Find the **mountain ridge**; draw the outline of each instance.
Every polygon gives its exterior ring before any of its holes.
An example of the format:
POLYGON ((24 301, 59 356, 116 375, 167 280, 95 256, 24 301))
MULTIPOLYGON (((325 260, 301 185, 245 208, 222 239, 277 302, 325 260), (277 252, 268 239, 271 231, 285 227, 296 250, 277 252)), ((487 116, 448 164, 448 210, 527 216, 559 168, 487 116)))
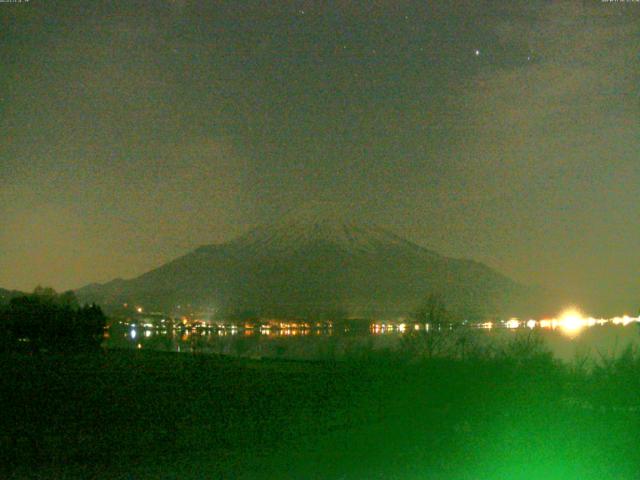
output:
POLYGON ((233 315, 243 311, 263 316, 330 316, 340 312, 348 316, 389 317, 411 314, 430 293, 441 293, 452 310, 467 318, 479 318, 514 313, 516 306, 525 303, 530 290, 480 262, 443 256, 373 224, 356 222, 349 213, 330 211, 290 212, 271 224, 257 226, 241 236, 223 243, 202 246, 161 266, 129 280, 114 280, 105 284, 85 286, 77 291, 80 300, 112 305, 120 303, 138 303, 150 308, 171 311, 182 304, 215 309, 219 315, 233 315))

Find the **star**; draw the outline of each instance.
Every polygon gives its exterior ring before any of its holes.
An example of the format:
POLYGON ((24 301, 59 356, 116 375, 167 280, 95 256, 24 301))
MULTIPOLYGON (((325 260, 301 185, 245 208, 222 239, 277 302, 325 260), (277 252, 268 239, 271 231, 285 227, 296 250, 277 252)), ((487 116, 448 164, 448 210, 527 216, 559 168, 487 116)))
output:
POLYGON ((480 55, 480 51, 481 50, 477 49, 474 51, 475 55, 475 56, 479 56, 480 55))

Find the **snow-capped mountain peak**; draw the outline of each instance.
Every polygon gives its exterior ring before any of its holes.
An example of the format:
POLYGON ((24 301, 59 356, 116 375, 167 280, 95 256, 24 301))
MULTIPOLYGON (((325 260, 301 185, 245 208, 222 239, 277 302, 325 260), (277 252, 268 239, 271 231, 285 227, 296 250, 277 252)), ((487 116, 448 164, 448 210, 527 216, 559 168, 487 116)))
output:
POLYGON ((400 246, 423 250, 425 254, 429 251, 421 248, 374 224, 357 220, 357 215, 352 209, 342 208, 336 204, 323 202, 290 211, 272 224, 258 226, 235 241, 236 245, 245 249, 260 250, 271 253, 281 251, 296 251, 311 246, 331 246, 347 253, 358 253, 378 251, 381 247, 400 246))
POLYGON ((479 318, 508 310, 514 298, 526 298, 527 290, 486 266, 474 262, 447 258, 415 244, 369 222, 359 221, 353 210, 325 204, 317 204, 289 212, 273 223, 262 225, 235 239, 222 244, 205 246, 132 279, 81 289, 77 295, 83 300, 115 305, 135 301, 149 307, 169 310, 181 304, 216 306, 222 316, 248 310, 276 318, 311 315, 321 316, 342 309, 353 315, 365 318, 391 318, 413 312, 431 292, 443 292, 451 308, 479 318))

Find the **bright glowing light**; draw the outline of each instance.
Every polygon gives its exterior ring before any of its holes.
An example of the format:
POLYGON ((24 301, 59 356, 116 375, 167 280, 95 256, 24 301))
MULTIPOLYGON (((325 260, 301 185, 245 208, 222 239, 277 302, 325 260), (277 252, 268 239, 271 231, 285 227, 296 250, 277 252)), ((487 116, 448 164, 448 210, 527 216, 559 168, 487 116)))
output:
POLYGON ((134 329, 133 328, 130 332, 130 337, 133 339, 135 339, 137 335, 137 331, 134 329))
POLYGON ((143 308, 139 306, 136 309, 136 310, 138 313, 142 313, 143 312, 143 308))
POLYGON ((541 328, 551 328, 551 320, 547 319, 543 319, 541 320, 540 320, 539 324, 541 328))
POLYGON ((616 325, 621 325, 626 326, 632 322, 637 321, 637 319, 632 318, 627 315, 622 316, 624 317, 617 317, 612 320, 613 324, 616 325))
POLYGON ((557 317, 537 320, 533 319, 522 321, 514 317, 508 320, 503 320, 498 323, 487 322, 476 324, 477 328, 490 329, 494 327, 502 327, 508 329, 517 329, 525 326, 530 329, 540 328, 554 330, 558 329, 564 334, 570 337, 576 336, 581 331, 585 328, 610 324, 621 326, 626 326, 633 323, 640 323, 640 316, 636 317, 632 317, 628 315, 619 316, 608 319, 598 318, 584 316, 580 310, 572 307, 564 311, 557 317))
POLYGON ((563 332, 569 336, 573 336, 577 334, 587 323, 580 312, 577 309, 573 308, 567 310, 563 312, 558 320, 559 325, 563 332))
POLYGON ((512 318, 506 322, 505 326, 509 329, 515 329, 519 328, 520 324, 520 321, 516 318, 512 318))

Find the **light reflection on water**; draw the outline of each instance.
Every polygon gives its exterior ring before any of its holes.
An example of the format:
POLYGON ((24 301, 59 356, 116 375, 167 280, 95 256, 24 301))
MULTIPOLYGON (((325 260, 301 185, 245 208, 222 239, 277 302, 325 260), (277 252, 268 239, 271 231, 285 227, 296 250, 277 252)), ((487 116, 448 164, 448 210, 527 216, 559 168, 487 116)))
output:
POLYGON ((184 328, 170 329, 150 324, 137 324, 116 325, 113 330, 122 329, 123 333, 110 335, 105 341, 105 346, 183 352, 209 353, 259 358, 315 359, 342 358, 361 352, 402 348, 402 339, 407 335, 425 334, 430 336, 434 331, 471 334, 479 341, 487 343, 507 341, 515 335, 525 332, 535 331, 541 336, 552 353, 559 359, 570 361, 579 355, 617 355, 628 345, 640 346, 640 330, 637 318, 625 316, 607 320, 586 318, 570 310, 557 319, 525 320, 512 319, 502 322, 488 322, 461 327, 439 326, 417 323, 376 323, 345 326, 319 326, 309 324, 268 326, 229 325, 212 328, 184 328))

